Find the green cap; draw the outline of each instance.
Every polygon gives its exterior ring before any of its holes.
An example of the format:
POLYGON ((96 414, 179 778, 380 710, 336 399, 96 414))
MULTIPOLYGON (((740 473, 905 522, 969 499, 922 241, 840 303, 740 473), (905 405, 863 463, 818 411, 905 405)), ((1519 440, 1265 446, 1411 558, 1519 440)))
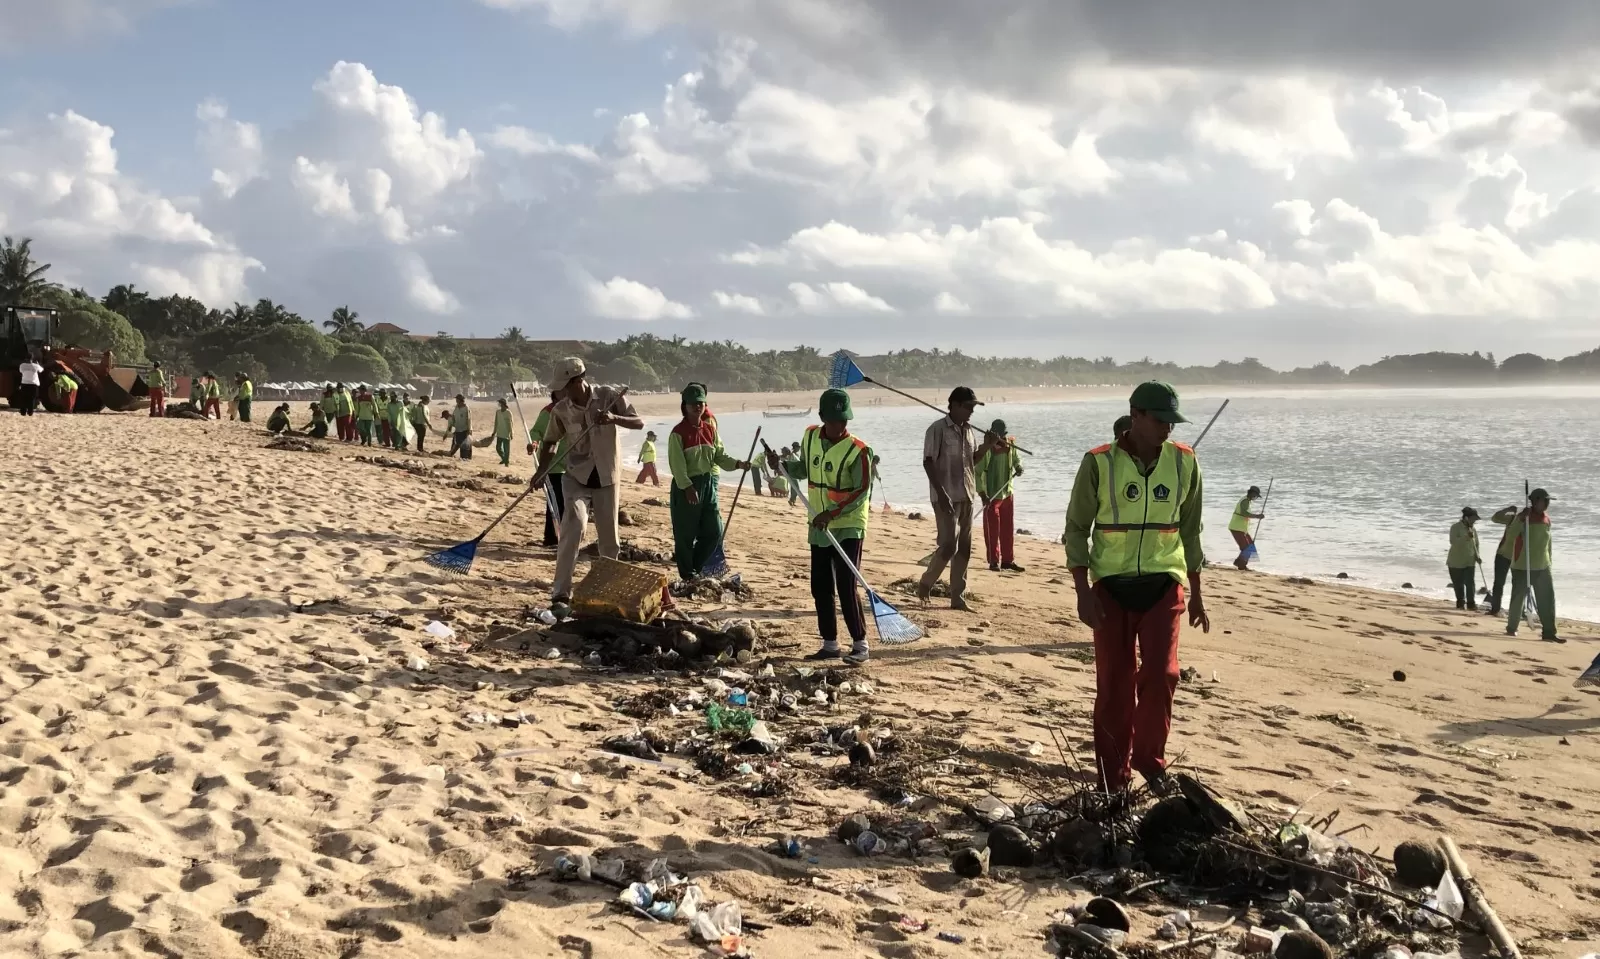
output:
POLYGON ((991 423, 990 432, 1004 436, 1007 431, 1007 427, 1005 421, 1001 419, 996 419, 991 423))
POLYGON ((1129 430, 1132 424, 1132 417, 1129 415, 1122 415, 1115 421, 1113 429, 1113 439, 1118 438, 1129 430))
POLYGON ((1169 384, 1158 381, 1148 381, 1137 386, 1130 397, 1130 408, 1151 414, 1161 421, 1170 424, 1189 422, 1181 413, 1177 391, 1169 384))
POLYGON ((680 392, 683 403, 705 403, 708 395, 706 385, 696 382, 691 382, 680 392))
POLYGON ((821 420, 825 422, 836 421, 848 421, 854 418, 851 399, 849 393, 842 389, 835 388, 824 391, 821 395, 819 402, 819 415, 821 420))

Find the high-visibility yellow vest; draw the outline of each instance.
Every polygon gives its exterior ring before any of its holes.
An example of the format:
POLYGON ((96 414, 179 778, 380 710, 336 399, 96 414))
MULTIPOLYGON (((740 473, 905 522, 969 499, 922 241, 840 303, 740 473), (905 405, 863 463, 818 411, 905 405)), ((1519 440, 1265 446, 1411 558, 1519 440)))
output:
POLYGON ((1228 526, 1230 531, 1248 533, 1250 529, 1250 509, 1251 499, 1247 496, 1237 504, 1228 526))
MULTIPOLYGON (((815 513, 834 508, 870 483, 870 463, 861 462, 868 446, 860 439, 850 434, 825 450, 820 426, 811 426, 806 429, 802 443, 802 455, 807 472, 809 502, 815 513), (859 485, 841 486, 842 478, 858 463, 861 469, 862 481, 859 485)), ((867 529, 870 513, 870 499, 863 494, 828 524, 830 529, 867 529)))
POLYGON ((1124 575, 1168 574, 1181 582, 1187 576, 1187 564, 1179 529, 1181 507, 1199 468, 1192 447, 1171 441, 1164 443, 1156 465, 1148 476, 1143 475, 1139 463, 1116 443, 1103 445, 1091 451, 1097 462, 1099 477, 1099 507, 1091 545, 1090 572, 1095 580, 1124 575))

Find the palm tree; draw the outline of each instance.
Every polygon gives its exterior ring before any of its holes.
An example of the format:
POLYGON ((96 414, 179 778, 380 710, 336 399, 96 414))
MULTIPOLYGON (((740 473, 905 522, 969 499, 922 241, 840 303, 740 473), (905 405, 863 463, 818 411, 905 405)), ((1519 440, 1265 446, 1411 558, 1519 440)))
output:
POLYGON ((31 238, 25 237, 18 241, 7 235, 0 246, 0 304, 26 306, 43 294, 60 289, 59 284, 46 280, 45 276, 52 264, 36 264, 31 255, 31 238))
POLYGON ((236 301, 232 307, 222 312, 222 320, 225 325, 232 326, 241 326, 248 325, 251 321, 252 314, 251 307, 241 302, 236 301))
POLYGON ((519 326, 512 326, 507 328, 501 336, 501 339, 509 343, 522 343, 527 342, 527 338, 519 326))
POLYGON ((352 337, 362 333, 366 327, 358 321, 359 313, 350 310, 348 306, 342 306, 332 311, 330 320, 324 321, 323 326, 328 329, 332 330, 335 337, 352 337))

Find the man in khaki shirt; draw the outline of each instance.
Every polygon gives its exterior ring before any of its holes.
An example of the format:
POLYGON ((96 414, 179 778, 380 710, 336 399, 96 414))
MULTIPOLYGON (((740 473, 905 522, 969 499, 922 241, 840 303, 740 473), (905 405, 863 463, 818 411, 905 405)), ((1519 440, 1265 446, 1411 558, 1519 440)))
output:
POLYGON ((565 501, 561 517, 556 568, 552 592, 552 610, 569 605, 575 565, 589 514, 593 511, 600 557, 615 559, 619 553, 617 484, 620 477, 621 440, 618 428, 641 430, 644 424, 621 390, 588 385, 584 360, 570 356, 557 363, 549 386, 560 398, 553 406, 550 425, 541 442, 538 467, 530 485, 541 487, 548 475, 560 440, 570 437, 566 460, 566 471, 560 478, 565 501))
POLYGON ((972 542, 973 501, 977 499, 974 470, 975 463, 982 453, 982 446, 974 443, 970 420, 976 407, 982 405, 971 388, 963 386, 954 389, 948 398, 948 415, 930 425, 925 436, 923 465, 930 482, 930 498, 936 522, 938 546, 919 585, 918 596, 926 603, 943 570, 949 565, 951 609, 968 610, 965 594, 972 542))

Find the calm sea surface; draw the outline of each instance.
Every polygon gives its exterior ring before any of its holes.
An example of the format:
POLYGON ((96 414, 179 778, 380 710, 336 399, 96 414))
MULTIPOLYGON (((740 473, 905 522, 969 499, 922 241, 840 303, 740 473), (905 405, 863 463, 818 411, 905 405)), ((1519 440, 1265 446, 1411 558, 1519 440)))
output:
MULTIPOLYGON (((1355 584, 1394 591, 1409 581, 1421 595, 1450 596, 1445 566, 1449 528, 1465 505, 1475 506, 1484 516, 1478 527, 1488 570, 1501 528, 1488 520, 1494 509, 1522 502, 1524 478, 1552 492, 1554 573, 1560 616, 1600 622, 1600 386, 1509 389, 1283 391, 1235 396, 1198 450, 1206 484, 1204 547, 1212 561, 1231 561, 1237 552, 1227 531, 1228 514, 1249 485, 1274 486, 1259 540, 1261 571, 1331 580, 1344 571, 1355 584)), ((1004 418, 1018 442, 1032 450, 1016 489, 1016 525, 1044 538, 1059 538, 1072 482, 1084 451, 1109 439, 1113 420, 1127 409, 1124 401, 1007 404, 998 389, 974 421, 1004 418)), ((862 405, 851 427, 882 457, 883 485, 895 506, 927 505, 927 483, 920 464, 923 433, 937 415, 924 408, 878 408, 862 405)), ((774 448, 799 439, 807 419, 763 419, 761 414, 718 411, 726 446, 742 458, 758 425, 774 448)), ((1221 403, 1224 392, 1185 392, 1184 412, 1198 423, 1178 427, 1173 438, 1191 442, 1221 403)), ((664 468, 666 420, 646 424, 660 434, 664 468)))

